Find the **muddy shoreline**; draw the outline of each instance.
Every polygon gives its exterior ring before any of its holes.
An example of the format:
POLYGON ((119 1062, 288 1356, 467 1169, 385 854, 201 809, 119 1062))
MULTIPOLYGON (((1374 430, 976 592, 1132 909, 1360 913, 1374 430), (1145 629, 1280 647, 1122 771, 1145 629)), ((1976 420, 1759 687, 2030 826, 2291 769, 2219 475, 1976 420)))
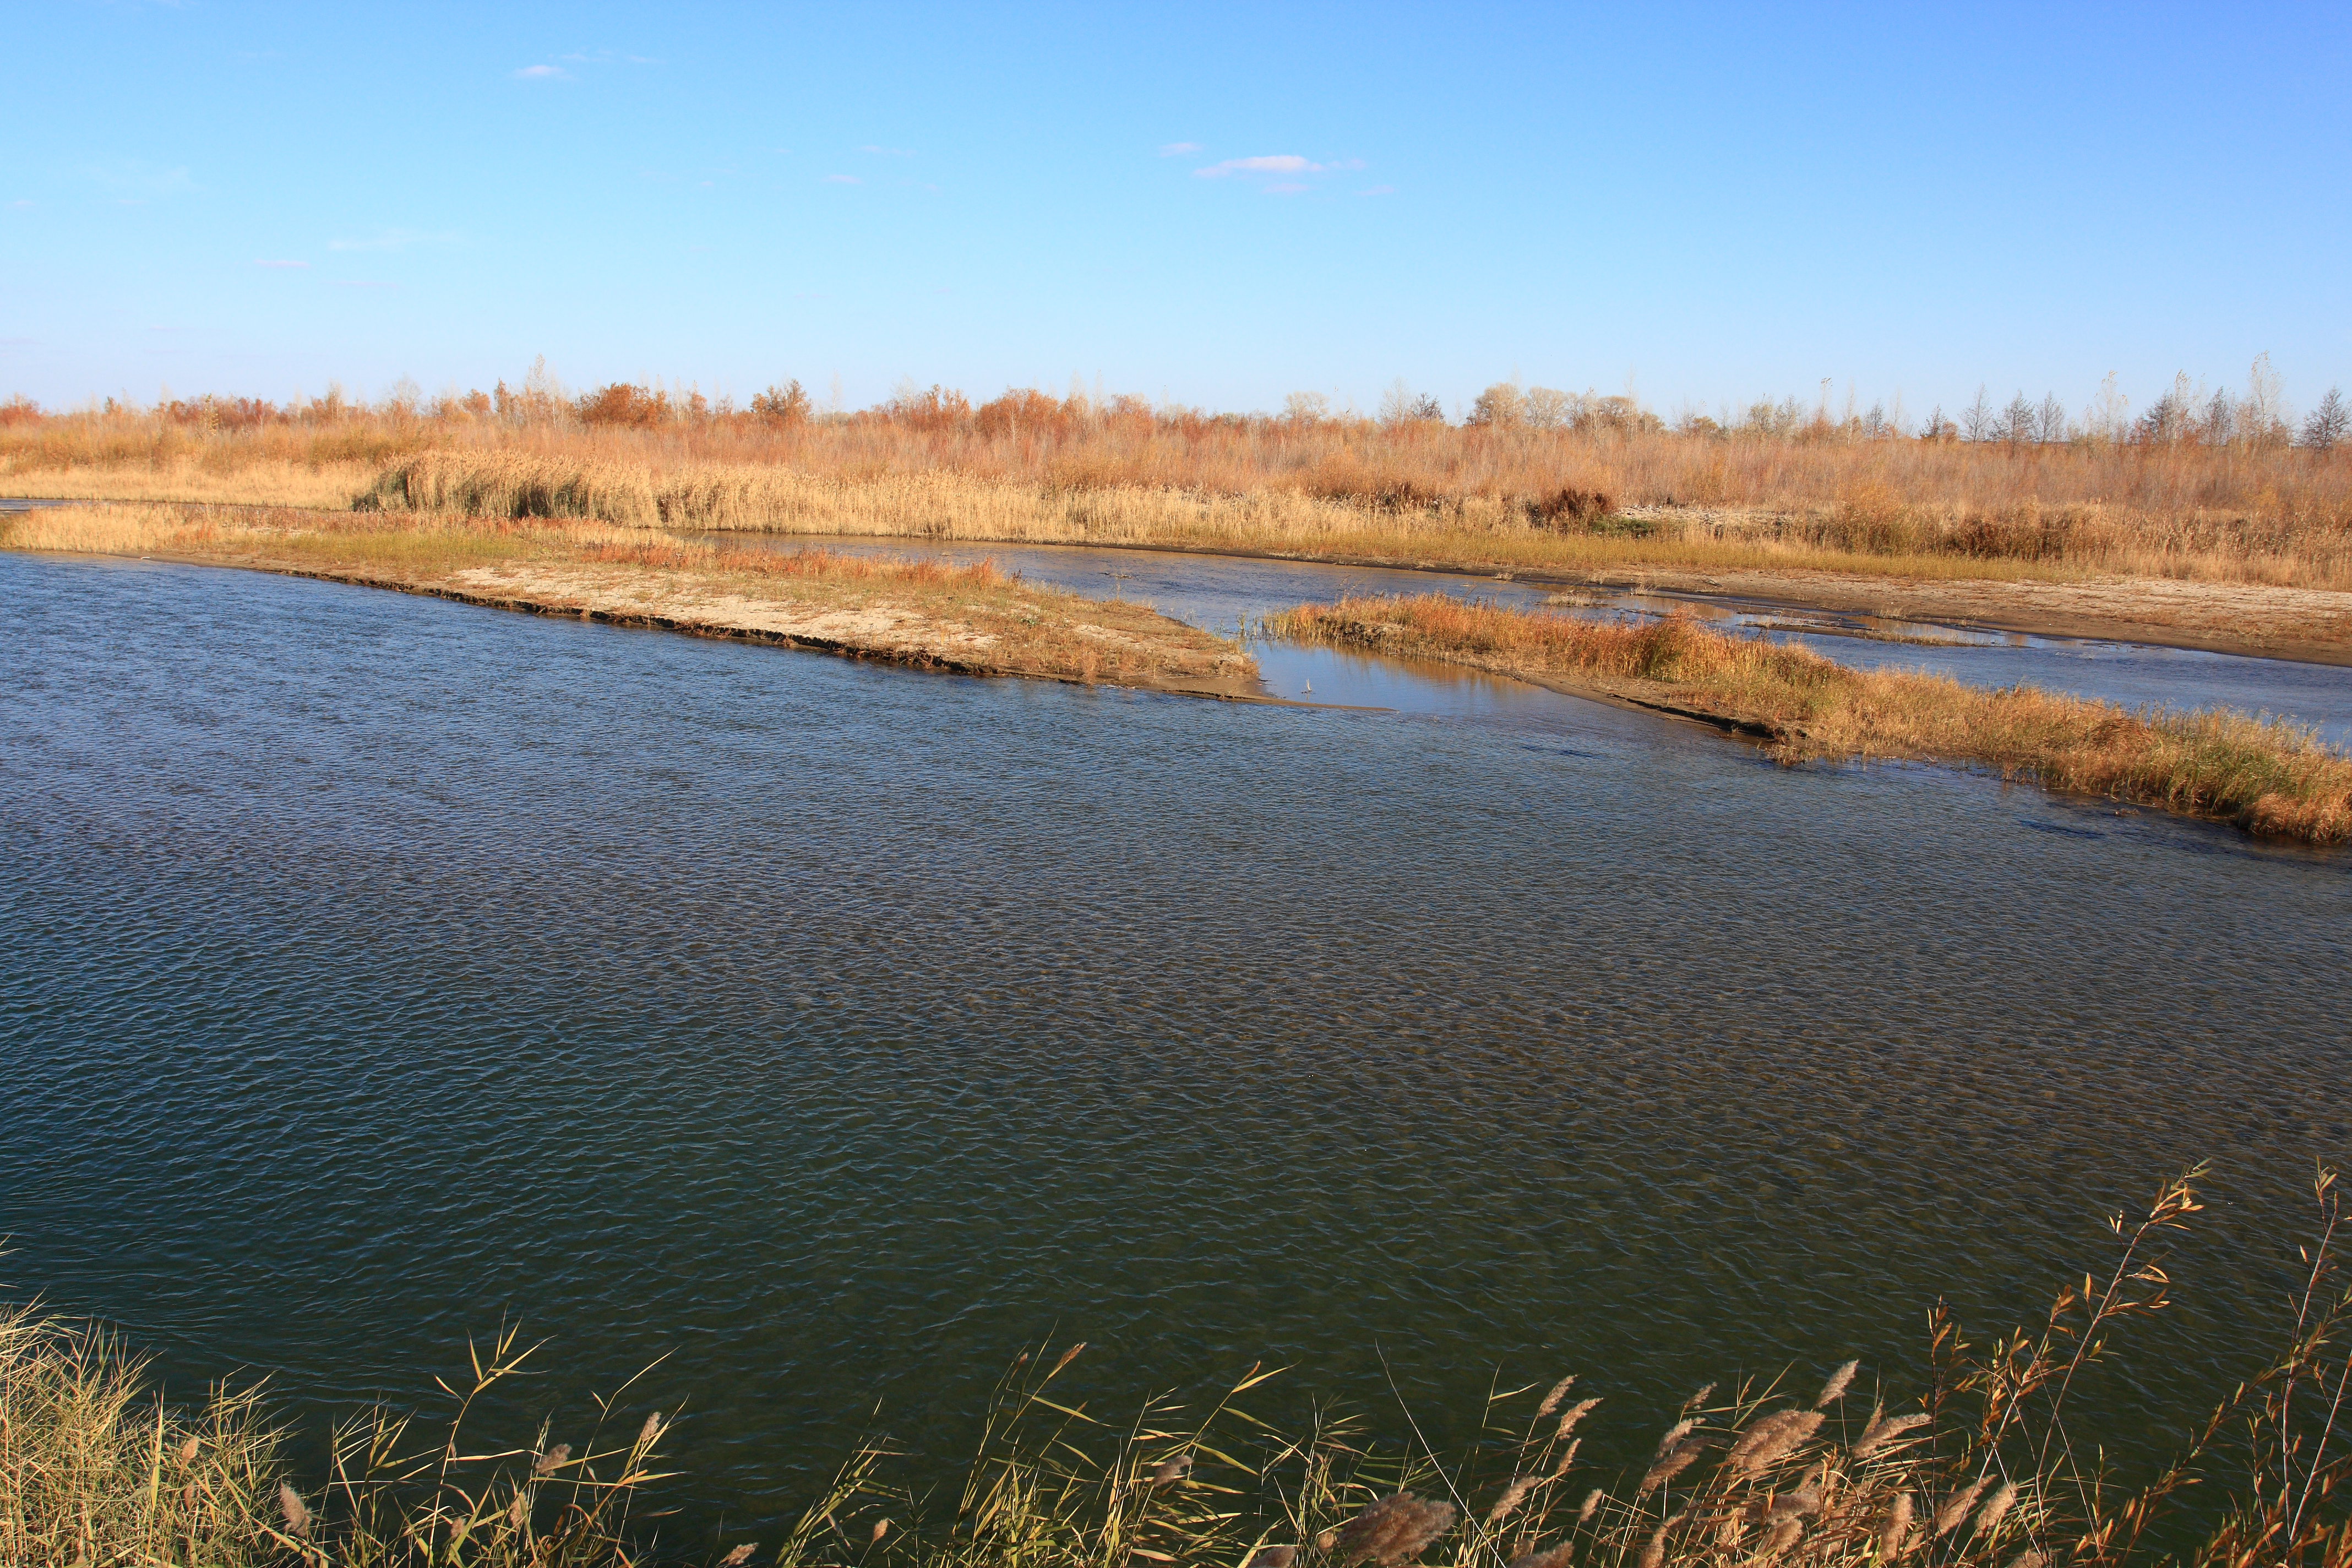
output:
POLYGON ((152 552, 138 559, 240 570, 390 591, 476 606, 635 629, 650 630, 813 652, 931 672, 975 677, 1024 679, 1281 706, 1300 706, 1286 700, 1241 689, 1241 682, 1190 682, 1128 678, 1087 680, 1066 673, 982 659, 962 658, 932 650, 785 631, 709 617, 619 608, 407 581, 351 571, 301 567, 179 552, 152 552))

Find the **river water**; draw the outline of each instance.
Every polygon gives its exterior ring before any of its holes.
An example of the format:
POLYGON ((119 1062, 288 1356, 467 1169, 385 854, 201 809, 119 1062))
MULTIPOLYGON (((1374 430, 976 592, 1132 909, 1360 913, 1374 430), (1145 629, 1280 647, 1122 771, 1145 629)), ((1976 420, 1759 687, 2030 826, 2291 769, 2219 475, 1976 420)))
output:
POLYGON ((1622 1420, 1600 1440, 1629 1453, 1696 1382, 1864 1356, 1867 1374, 1916 1388, 1924 1311, 1940 1294, 1987 1331, 2035 1314, 2060 1277, 2104 1258, 2098 1219, 2194 1159, 2218 1163, 2215 1205, 2174 1263, 2183 1302, 2090 1391, 2129 1436, 2187 1415, 2270 1338, 2296 1181, 2352 1150, 2352 861, 1931 767, 1787 768, 1696 727, 1446 673, 1307 666, 1319 698, 1388 694, 1400 712, 1252 706, 904 670, 231 571, 0 556, 0 1289, 117 1321, 184 1391, 240 1366, 271 1373, 308 1421, 373 1394, 419 1399, 502 1314, 547 1337, 550 1374, 499 1420, 579 1422, 585 1395, 667 1354, 631 1401, 686 1407, 678 1495, 702 1521, 788 1512, 860 1432, 887 1427, 931 1479, 961 1457, 987 1386, 1024 1345, 1087 1339, 1072 1391, 1104 1404, 1282 1362, 1268 1415, 1335 1397, 1394 1428, 1400 1397, 1439 1443, 1474 1433, 1487 1384, 1581 1373, 1622 1420))
MULTIPOLYGON (((1093 597, 1123 596, 1228 636, 1244 632, 1276 610, 1342 595, 1444 593, 1515 607, 1625 620, 1689 612, 1715 627, 1797 642, 1848 665, 1929 670, 1988 687, 2030 684, 2142 708, 2224 707, 2294 719, 2338 747, 2352 745, 2352 668, 2097 640, 1984 633, 1924 623, 1896 623, 1780 607, 1748 608, 1698 597, 1628 592, 1562 593, 1554 587, 1496 577, 1109 548, 913 542, 901 539, 825 539, 730 532, 694 535, 707 541, 788 551, 814 547, 860 554, 936 556, 965 564, 990 558, 1008 571, 1093 597)), ((1549 695, 1433 664, 1360 658, 1258 639, 1252 647, 1272 691, 1288 698, 1465 715, 1509 706, 1549 707, 1549 695)))

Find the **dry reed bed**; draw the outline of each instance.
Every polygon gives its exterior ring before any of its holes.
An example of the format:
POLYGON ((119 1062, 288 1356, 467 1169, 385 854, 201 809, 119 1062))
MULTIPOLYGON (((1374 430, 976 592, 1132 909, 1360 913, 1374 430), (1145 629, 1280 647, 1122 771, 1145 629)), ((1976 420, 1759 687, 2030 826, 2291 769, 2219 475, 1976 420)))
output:
MULTIPOLYGON (((2043 1322, 1972 1348, 1948 1310, 1930 1311, 1927 1373, 1907 1396, 1865 1381, 1849 1360, 1817 1384, 1790 1378, 1704 1385, 1653 1426, 1632 1426, 1573 1374, 1493 1394, 1467 1452, 1376 1446, 1357 1418, 1326 1416, 1286 1434, 1245 1407, 1273 1374, 1255 1368, 1201 1404, 1152 1398, 1127 1419, 1105 1420, 1055 1383, 1085 1347, 1021 1361, 999 1387, 963 1484, 946 1508, 894 1484, 884 1465, 898 1450, 876 1441, 852 1454, 795 1525, 730 1544, 719 1563, 805 1568, 2344 1568, 2352 1562, 2347 1294, 2336 1273, 2342 1209, 2334 1173, 2322 1169, 2284 1350, 2229 1395, 2173 1460, 2132 1487, 2110 1469, 2093 1432, 2067 1426, 2068 1400, 2095 1377, 2115 1331, 2170 1306, 2164 1247, 2201 1212, 2202 1168, 2164 1184, 2137 1218, 2115 1217, 2110 1258, 2058 1292, 2043 1322), (1596 1466, 1583 1450, 1595 1438, 1633 1460, 1596 1466)), ((21 1309, 0 1315, 0 1552, 9 1563, 387 1567, 630 1564, 688 1559, 630 1521, 640 1492, 655 1482, 678 1413, 633 1407, 626 1384, 582 1411, 549 1411, 530 1429, 482 1436, 484 1396, 533 1353, 509 1335, 470 1350, 463 1373, 436 1378, 446 1413, 430 1426, 377 1409, 337 1425, 323 1474, 297 1476, 283 1464, 281 1436, 253 1393, 220 1390, 193 1412, 168 1405, 115 1340, 21 1309)))
POLYGON ((1331 605, 1305 605, 1268 618, 1265 629, 1280 637, 1470 664, 1504 674, 1570 682, 1767 734, 1786 760, 1884 756, 1982 764, 2053 787, 2230 822, 2252 832, 2329 846, 2352 838, 2352 760, 2292 723, 2219 710, 2146 712, 2026 687, 1986 690, 1941 676, 1853 669, 1800 647, 1707 630, 1682 615, 1635 626, 1433 596, 1354 597, 1331 605))
POLYGON ((1024 581, 986 563, 961 567, 929 559, 882 559, 808 549, 720 548, 613 524, 348 514, 270 513, 191 508, 77 507, 38 510, 0 520, 0 547, 177 558, 285 572, 466 600, 718 636, 739 636, 980 673, 1013 674, 1232 696, 1256 694, 1255 666, 1231 643, 1132 604, 1104 604, 1024 581))
MULTIPOLYGON (((935 519, 934 490, 885 482, 944 479, 1027 494, 1029 512, 1082 529, 1094 520, 1062 498, 1110 495, 1131 526, 1146 497, 1169 497, 1154 526, 1272 527, 1258 547, 1284 550, 1292 529, 1395 533, 1463 563, 1533 563, 1544 549, 1529 507, 1567 489, 1610 497, 1660 554, 1627 557, 1706 564, 1703 545, 1842 560, 1845 570, 1886 571, 1891 558, 1947 562, 1938 575, 1999 565, 2040 575, 2084 571, 2352 588, 2352 454, 2253 445, 1960 443, 1942 440, 1698 436, 1643 429, 1551 430, 1335 419, 1213 418, 1038 397, 1003 418, 933 402, 824 420, 705 416, 646 427, 582 424, 552 402, 530 420, 337 412, 329 416, 205 423, 212 415, 50 416, 0 426, 0 483, 24 493, 338 505, 427 456, 481 470, 480 487, 494 489, 525 468, 534 487, 608 496, 645 516, 648 490, 690 522, 776 528, 844 506, 900 520, 881 531, 917 531, 935 519), (780 473, 872 499, 820 504, 791 483, 764 493, 757 474, 780 473), (1328 524, 1294 503, 1327 503, 1349 520, 1328 524)), ((1588 553, 1629 543, 1623 518, 1575 523, 1588 553)), ((424 487, 468 483, 452 473, 414 477, 424 487)))

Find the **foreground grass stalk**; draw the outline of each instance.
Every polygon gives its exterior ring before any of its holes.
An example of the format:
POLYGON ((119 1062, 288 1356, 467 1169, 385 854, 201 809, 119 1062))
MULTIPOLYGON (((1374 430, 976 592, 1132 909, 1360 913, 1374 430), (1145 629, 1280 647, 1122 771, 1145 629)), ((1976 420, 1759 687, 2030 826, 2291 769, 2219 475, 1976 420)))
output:
POLYGON ((279 1436, 253 1394, 218 1390, 194 1413, 173 1411, 145 1384, 142 1363, 105 1333, 18 1309, 0 1315, 0 1562, 219 1565, 223 1568, 632 1567, 683 1560, 817 1568, 2344 1568, 2352 1563, 2352 1436, 2345 1424, 2352 1300, 2336 1281, 2340 1202, 2332 1171, 2314 1181, 2317 1222, 2286 1352, 2231 1394, 2172 1463, 2138 1489, 2124 1489, 2064 1424, 2079 1376, 2109 1358, 2111 1330, 2169 1308, 2164 1243, 2201 1210, 2202 1168, 2164 1184, 2137 1220, 2115 1219, 2116 1261, 2058 1291, 2042 1331, 2001 1335, 1979 1352, 1940 1305, 1931 1318, 1929 1384, 1917 1400, 1870 1384, 1851 1359, 1822 1375, 1706 1384, 1651 1428, 1613 1419, 1574 1374, 1492 1393, 1479 1440, 1450 1458, 1418 1439, 1390 1447, 1368 1440, 1360 1418, 1327 1418, 1286 1436, 1244 1405, 1275 1373, 1257 1367, 1199 1404, 1161 1396, 1114 1423, 1055 1386, 1084 1346, 1023 1358, 996 1389, 966 1481, 944 1518, 886 1478, 888 1445, 864 1445, 781 1533, 683 1556, 630 1521, 676 1414, 625 1412, 629 1384, 597 1401, 575 1447, 543 1419, 528 1443, 473 1440, 481 1394, 520 1371, 532 1352, 509 1331, 469 1350, 467 1376, 439 1383, 454 1411, 436 1432, 381 1410, 337 1428, 326 1483, 308 1490, 282 1464, 279 1436), (1581 1458, 1595 1433, 1633 1462, 1598 1468, 1581 1458), (2202 1495, 2208 1525, 2183 1533, 2181 1510, 2202 1495), (2175 1544, 2147 1546, 2161 1521, 2175 1544))
POLYGON ((1572 690, 1600 693, 1717 722, 1769 739, 1784 759, 1906 758, 1981 764, 2054 788, 2233 823, 2252 832, 2326 846, 2352 838, 2352 760, 2294 724, 2223 711, 2145 712, 2022 686, 1991 690, 1932 675, 1854 669, 1796 646, 1714 632, 1680 615, 1637 626, 1433 596, 1353 597, 1330 605, 1305 605, 1267 618, 1264 629, 1276 637, 1462 663, 1572 690))

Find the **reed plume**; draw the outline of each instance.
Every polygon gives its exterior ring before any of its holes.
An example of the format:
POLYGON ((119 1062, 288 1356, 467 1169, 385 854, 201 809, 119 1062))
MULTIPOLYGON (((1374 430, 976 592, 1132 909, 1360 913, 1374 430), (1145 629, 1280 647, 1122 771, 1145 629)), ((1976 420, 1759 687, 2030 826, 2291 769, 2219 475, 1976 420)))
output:
POLYGON ((1402 1490, 1368 1506, 1339 1529, 1334 1545, 1344 1568, 1367 1561, 1386 1568, 1415 1556, 1452 1528, 1456 1511, 1450 1503, 1423 1500, 1402 1490))
POLYGON ((310 1531, 311 1518, 310 1511, 302 1496, 289 1481, 280 1480, 278 1489, 278 1498, 282 1517, 289 1532, 298 1538, 307 1538, 310 1531))
POLYGON ((1706 1446, 1703 1439, 1693 1438, 1685 1441, 1656 1459, 1644 1473, 1639 1484, 1639 1491, 1644 1494, 1670 1482, 1691 1466, 1705 1451, 1706 1446))
POLYGON ((1724 1461, 1727 1467, 1753 1476, 1784 1458, 1814 1434, 1825 1419, 1818 1410, 1785 1410, 1764 1417, 1752 1424, 1732 1446, 1724 1461))
POLYGON ((1895 1495, 1876 1533, 1875 1542, 1878 1555, 1882 1562, 1893 1563, 1907 1552, 1914 1525, 1915 1503, 1913 1492, 1906 1490, 1895 1495))
POLYGON ((1507 1568, 1568 1568, 1573 1558, 1574 1547, 1572 1541, 1563 1541, 1550 1547, 1524 1552, 1508 1560, 1507 1568))
POLYGON ((1858 1459, 1868 1458, 1884 1450, 1909 1433, 1930 1424, 1932 1417, 1924 1413, 1915 1412, 1891 1416, 1874 1415, 1850 1450, 1852 1457, 1858 1459))
POLYGON ((1980 1476, 1967 1487, 1950 1496, 1937 1510, 1933 1517, 1933 1533, 1938 1537, 1948 1534, 1966 1520, 1990 1482, 1990 1478, 1980 1476))

